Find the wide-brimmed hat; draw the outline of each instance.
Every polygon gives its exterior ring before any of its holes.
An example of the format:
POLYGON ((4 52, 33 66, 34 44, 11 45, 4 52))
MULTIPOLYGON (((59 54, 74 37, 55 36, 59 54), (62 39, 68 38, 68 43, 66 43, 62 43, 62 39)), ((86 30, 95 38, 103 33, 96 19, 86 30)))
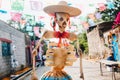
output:
POLYGON ((78 16, 81 12, 80 9, 74 7, 68 6, 67 2, 63 1, 61 1, 56 5, 51 5, 44 8, 44 11, 49 14, 53 15, 58 12, 62 12, 67 13, 71 16, 70 17, 78 16))

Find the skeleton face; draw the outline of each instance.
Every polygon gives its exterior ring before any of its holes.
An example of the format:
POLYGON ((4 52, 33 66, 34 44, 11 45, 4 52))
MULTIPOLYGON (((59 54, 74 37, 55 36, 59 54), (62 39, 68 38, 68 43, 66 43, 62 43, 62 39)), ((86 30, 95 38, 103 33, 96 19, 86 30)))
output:
POLYGON ((69 14, 65 13, 56 13, 56 21, 59 27, 60 32, 66 31, 65 30, 65 29, 68 23, 69 19, 69 14))

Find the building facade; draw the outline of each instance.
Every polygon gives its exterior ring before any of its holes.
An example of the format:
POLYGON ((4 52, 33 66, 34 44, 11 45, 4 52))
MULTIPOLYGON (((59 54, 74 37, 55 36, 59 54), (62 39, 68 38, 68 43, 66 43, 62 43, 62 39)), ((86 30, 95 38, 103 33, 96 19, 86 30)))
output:
POLYGON ((25 51, 26 53, 26 47, 29 47, 27 46, 26 45, 25 38, 25 34, 19 31, 5 23, 6 22, 0 21, 0 79, 5 76, 11 73, 11 71, 14 67, 17 71, 18 69, 19 71, 22 66, 26 67, 27 66, 27 62, 30 62, 26 60, 30 60, 25 57, 28 57, 28 55, 31 56, 29 55, 31 54, 26 55, 25 51))
POLYGON ((109 32, 113 30, 112 29, 113 22, 104 22, 99 24, 98 24, 94 26, 89 27, 89 29, 87 31, 88 44, 89 50, 89 55, 95 57, 104 58, 106 55, 107 53, 108 55, 109 51, 108 47, 106 47, 106 44, 108 44, 107 39, 108 41, 108 37, 107 37, 109 32))

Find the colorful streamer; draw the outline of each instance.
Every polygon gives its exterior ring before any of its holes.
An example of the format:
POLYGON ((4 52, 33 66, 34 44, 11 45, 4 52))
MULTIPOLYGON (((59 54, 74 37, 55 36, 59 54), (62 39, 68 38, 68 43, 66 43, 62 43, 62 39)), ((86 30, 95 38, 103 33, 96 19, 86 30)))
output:
POLYGON ((34 27, 34 32, 37 37, 40 37, 39 28, 40 27, 34 27))
POLYGON ((1 13, 6 13, 8 12, 4 10, 0 10, 1 13))
POLYGON ((107 2, 107 8, 110 9, 114 9, 114 4, 111 2, 107 2))
POLYGON ((106 10, 106 7, 104 3, 98 3, 99 11, 103 11, 106 10))
POLYGON ((11 19, 14 21, 20 21, 21 19, 22 14, 13 12, 11 12, 11 19))
POLYGON ((31 10, 39 11, 42 10, 43 5, 42 2, 38 1, 30 1, 31 10))
POLYGON ((17 11, 23 11, 24 9, 24 0, 11 0, 11 9, 17 11))

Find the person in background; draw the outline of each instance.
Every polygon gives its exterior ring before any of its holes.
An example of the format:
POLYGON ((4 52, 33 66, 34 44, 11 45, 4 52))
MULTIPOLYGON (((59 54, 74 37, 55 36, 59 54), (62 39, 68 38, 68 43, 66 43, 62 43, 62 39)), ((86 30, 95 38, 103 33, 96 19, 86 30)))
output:
MULTIPOLYGON (((107 60, 113 61, 117 61, 114 59, 114 56, 112 52, 111 52, 108 57, 107 60)), ((114 64, 116 65, 105 65, 108 66, 110 68, 114 67, 113 68, 115 69, 113 70, 117 72, 118 70, 117 71, 118 67, 117 69, 118 65, 119 64, 114 64)))
POLYGON ((111 52, 107 58, 107 60, 114 61, 115 61, 113 53, 111 52))
POLYGON ((38 53, 36 57, 35 56, 36 60, 36 65, 37 67, 42 66, 43 66, 43 57, 42 59, 43 55, 43 51, 44 53, 43 49, 43 45, 44 45, 43 41, 42 41, 38 49, 37 50, 38 53))
POLYGON ((42 41, 42 45, 43 43, 42 48, 42 52, 43 50, 42 55, 42 61, 41 66, 45 66, 45 63, 44 63, 46 59, 46 57, 45 53, 46 55, 47 45, 45 41, 42 41))
POLYGON ((118 45, 118 35, 116 29, 114 29, 112 33, 112 50, 114 55, 114 59, 117 61, 120 61, 120 57, 118 45))
POLYGON ((120 61, 119 47, 118 44, 118 33, 117 29, 113 29, 115 30, 110 31, 108 37, 108 39, 109 49, 112 50, 115 61, 120 61))

